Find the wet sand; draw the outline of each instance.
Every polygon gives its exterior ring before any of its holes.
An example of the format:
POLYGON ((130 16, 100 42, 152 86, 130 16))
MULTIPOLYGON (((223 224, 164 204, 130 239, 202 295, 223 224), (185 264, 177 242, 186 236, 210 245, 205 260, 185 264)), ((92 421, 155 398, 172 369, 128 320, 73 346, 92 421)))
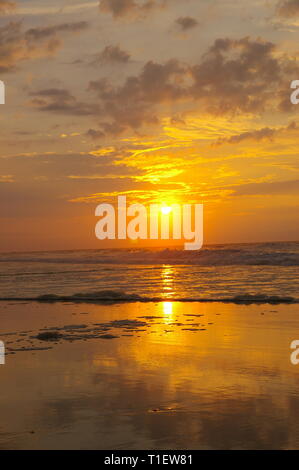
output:
POLYGON ((0 365, 0 449, 280 449, 299 448, 299 426, 296 419, 299 408, 299 367, 290 363, 290 343, 299 337, 299 304, 285 305, 254 304, 250 305, 166 302, 154 303, 127 303, 98 305, 79 303, 0 302, 1 327, 0 338, 6 345, 6 365, 0 365))

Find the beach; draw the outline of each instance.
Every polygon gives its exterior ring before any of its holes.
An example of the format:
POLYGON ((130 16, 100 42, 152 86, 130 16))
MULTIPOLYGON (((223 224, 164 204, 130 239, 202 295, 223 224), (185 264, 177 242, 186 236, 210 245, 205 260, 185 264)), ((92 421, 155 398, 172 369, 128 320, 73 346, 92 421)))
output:
POLYGON ((299 405, 298 382, 299 369, 290 362, 290 343, 299 337, 299 304, 259 303, 243 304, 216 302, 87 302, 29 302, 21 301, 0 302, 1 336, 6 348, 6 364, 0 367, 1 397, 0 449, 282 449, 299 448, 299 428, 296 416, 299 405), (36 336, 50 331, 59 334, 55 339, 39 340, 36 336))
POLYGON ((299 428, 296 417, 299 404, 298 382, 299 366, 291 363, 291 343, 299 338, 299 312, 298 285, 299 243, 268 243, 258 244, 208 246, 196 253, 166 249, 62 251, 58 252, 0 253, 0 338, 5 348, 5 364, 0 366, 0 449, 44 449, 165 450, 221 449, 299 449, 299 428))

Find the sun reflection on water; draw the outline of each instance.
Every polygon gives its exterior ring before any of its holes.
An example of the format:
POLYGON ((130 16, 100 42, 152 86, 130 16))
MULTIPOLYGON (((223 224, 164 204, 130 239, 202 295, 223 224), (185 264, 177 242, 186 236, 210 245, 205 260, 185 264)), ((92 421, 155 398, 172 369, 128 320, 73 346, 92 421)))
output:
POLYGON ((163 322, 165 323, 163 324, 168 324, 172 323, 174 319, 174 315, 173 306, 174 306, 173 302, 169 301, 168 301, 161 303, 162 307, 162 311, 164 318, 163 322))
MULTIPOLYGON (((170 266, 166 265, 162 267, 161 277, 162 287, 165 298, 170 299, 175 293, 173 288, 174 274, 174 269, 170 266)), ((166 301, 161 304, 162 306, 162 311, 165 318, 164 319, 165 323, 172 322, 174 313, 173 310, 173 303, 170 301, 166 301)))
POLYGON ((164 315, 169 317, 173 315, 173 303, 171 302, 163 302, 163 313, 164 315))
POLYGON ((165 293, 167 297, 168 298, 173 296, 174 292, 173 290, 174 272, 173 268, 170 266, 166 265, 162 267, 161 278, 163 293, 165 293))

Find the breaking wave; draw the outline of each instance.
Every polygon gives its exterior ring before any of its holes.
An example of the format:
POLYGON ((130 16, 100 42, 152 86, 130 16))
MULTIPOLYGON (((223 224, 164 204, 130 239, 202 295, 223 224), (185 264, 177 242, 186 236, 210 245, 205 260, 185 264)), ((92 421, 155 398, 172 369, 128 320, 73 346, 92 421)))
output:
POLYGON ((241 304, 292 304, 299 303, 299 299, 291 296, 282 296, 258 294, 256 295, 248 294, 244 294, 231 297, 214 298, 192 297, 172 298, 139 296, 141 295, 127 293, 120 290, 103 290, 103 291, 76 293, 72 295, 64 295, 46 294, 35 297, 12 297, 0 298, 0 301, 33 301, 49 303, 61 302, 82 303, 111 303, 134 302, 217 302, 241 304))

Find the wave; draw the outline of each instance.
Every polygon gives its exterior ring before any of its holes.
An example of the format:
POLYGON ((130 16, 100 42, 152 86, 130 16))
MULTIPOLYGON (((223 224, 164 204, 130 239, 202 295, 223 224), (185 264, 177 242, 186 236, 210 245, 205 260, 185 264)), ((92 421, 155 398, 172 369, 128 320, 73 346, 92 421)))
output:
POLYGON ((216 302, 242 304, 295 304, 299 303, 299 299, 289 296, 280 296, 259 294, 255 295, 249 294, 244 294, 231 297, 213 298, 205 298, 201 297, 197 298, 193 297, 173 298, 151 297, 141 296, 137 294, 132 294, 119 290, 105 290, 101 291, 78 293, 70 295, 64 295, 46 294, 35 297, 4 297, 0 298, 0 301, 23 301, 32 301, 48 303, 62 302, 81 303, 112 303, 135 302, 210 302, 216 302))
POLYGON ((64 264, 83 264, 87 265, 100 264, 150 265, 159 265, 163 264, 180 265, 221 266, 239 265, 260 266, 299 266, 299 243, 294 242, 290 243, 264 243, 258 244, 209 246, 197 251, 187 251, 179 249, 133 249, 95 250, 33 253, 24 253, 0 254, 0 263, 41 263, 64 264))

